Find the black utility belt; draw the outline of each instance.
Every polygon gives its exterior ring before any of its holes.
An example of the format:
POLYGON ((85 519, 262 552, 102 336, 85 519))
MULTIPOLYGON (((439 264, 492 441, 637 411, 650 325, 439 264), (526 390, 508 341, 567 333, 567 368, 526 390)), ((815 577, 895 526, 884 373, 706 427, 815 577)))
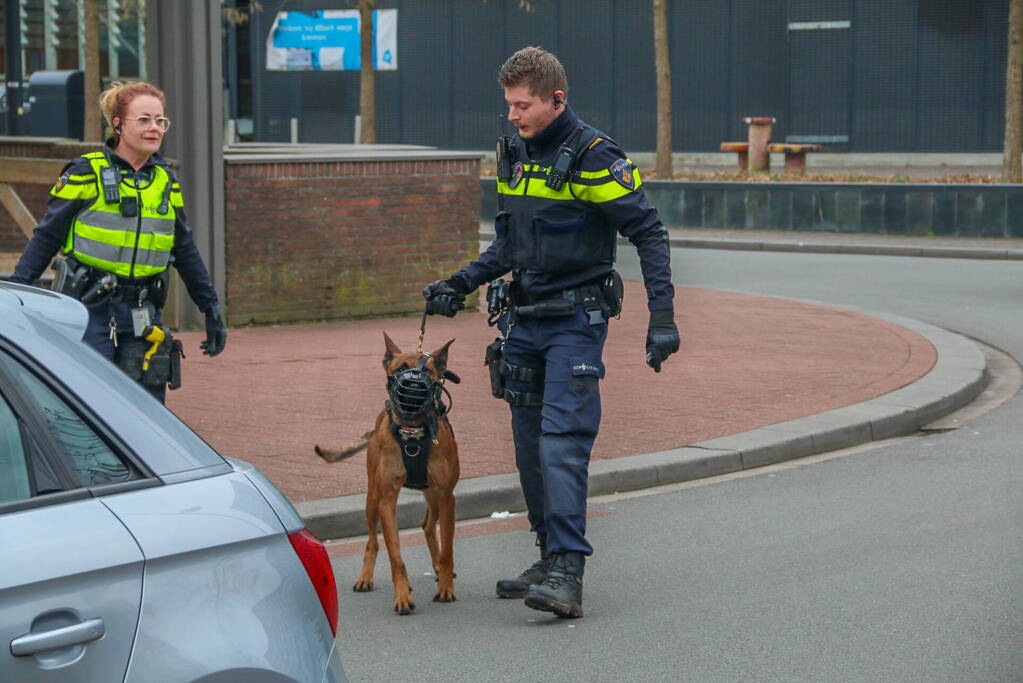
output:
POLYGON ((94 303, 98 300, 109 298, 120 301, 126 302, 131 305, 140 305, 148 302, 156 308, 162 308, 166 298, 166 293, 162 283, 157 276, 143 279, 122 279, 110 273, 103 271, 98 271, 89 281, 91 286, 87 288, 82 297, 84 303, 94 303))
POLYGON ((124 278, 110 272, 82 263, 71 257, 67 257, 54 263, 54 268, 58 271, 55 286, 58 291, 78 299, 87 305, 92 305, 111 300, 117 300, 139 305, 146 302, 159 309, 166 302, 168 271, 144 278, 124 278))
POLYGON ((136 299, 141 292, 151 292, 154 286, 155 278, 150 278, 127 281, 121 280, 117 286, 117 292, 124 300, 131 301, 136 299))
POLYGON ((563 290, 540 297, 533 297, 517 291, 513 286, 510 305, 518 307, 534 305, 561 300, 567 301, 573 304, 602 299, 603 294, 598 284, 589 284, 563 290))
POLYGON ((613 271, 597 281, 562 290, 556 293, 541 297, 532 297, 521 291, 515 283, 498 279, 491 283, 487 293, 488 311, 494 321, 503 311, 509 311, 513 317, 559 317, 574 314, 576 304, 582 304, 587 312, 592 325, 603 324, 608 318, 620 315, 622 298, 622 281, 617 272, 613 271))

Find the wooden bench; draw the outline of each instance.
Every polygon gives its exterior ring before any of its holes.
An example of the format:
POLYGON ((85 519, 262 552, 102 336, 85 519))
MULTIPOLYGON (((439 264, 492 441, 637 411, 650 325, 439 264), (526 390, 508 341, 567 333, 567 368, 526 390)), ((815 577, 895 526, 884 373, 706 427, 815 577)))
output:
POLYGON ((721 151, 728 152, 736 152, 738 155, 738 168, 743 171, 748 170, 748 152, 749 146, 748 142, 721 142, 720 147, 721 151))
POLYGON ((803 143, 770 143, 768 146, 769 151, 773 153, 783 153, 785 156, 784 168, 785 172, 804 173, 806 169, 806 154, 810 152, 821 151, 821 144, 803 143))

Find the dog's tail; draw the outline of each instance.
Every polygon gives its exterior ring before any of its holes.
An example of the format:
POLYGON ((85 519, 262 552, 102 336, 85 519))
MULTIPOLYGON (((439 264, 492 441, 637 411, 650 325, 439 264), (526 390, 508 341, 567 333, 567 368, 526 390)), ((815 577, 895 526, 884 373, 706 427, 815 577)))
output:
POLYGON ((315 453, 328 463, 340 461, 358 453, 366 448, 373 433, 373 429, 365 433, 359 440, 348 445, 338 450, 321 449, 318 445, 314 446, 315 453))

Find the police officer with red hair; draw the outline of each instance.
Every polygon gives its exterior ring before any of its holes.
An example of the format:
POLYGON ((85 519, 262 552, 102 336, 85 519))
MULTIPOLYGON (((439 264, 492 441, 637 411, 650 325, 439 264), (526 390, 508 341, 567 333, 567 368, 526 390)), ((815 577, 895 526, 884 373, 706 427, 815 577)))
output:
POLYGON ((123 369, 162 402, 171 376, 173 343, 160 323, 160 313, 166 297, 168 269, 172 263, 182 278, 193 301, 205 315, 207 338, 200 345, 204 353, 215 356, 225 348, 227 331, 219 310, 218 298, 186 220, 179 183, 158 152, 169 126, 163 92, 147 82, 113 83, 100 97, 100 107, 113 134, 100 151, 85 154, 66 165, 50 196, 46 212, 13 272, 11 282, 34 284, 58 252, 62 253, 61 291, 84 301, 90 314, 84 340, 123 369))

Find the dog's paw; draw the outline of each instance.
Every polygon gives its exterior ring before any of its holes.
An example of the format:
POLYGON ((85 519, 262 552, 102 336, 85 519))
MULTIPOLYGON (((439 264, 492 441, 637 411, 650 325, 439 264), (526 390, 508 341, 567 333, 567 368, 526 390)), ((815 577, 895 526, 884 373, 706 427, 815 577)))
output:
POLYGON ((402 601, 400 600, 395 602, 394 611, 401 615, 411 615, 415 608, 415 603, 410 600, 402 601))
POLYGON ((452 590, 438 590, 433 599, 434 602, 445 602, 443 603, 453 602, 457 599, 452 588, 452 590))
POLYGON ((374 584, 372 580, 358 580, 353 586, 353 592, 369 592, 373 590, 374 584))

